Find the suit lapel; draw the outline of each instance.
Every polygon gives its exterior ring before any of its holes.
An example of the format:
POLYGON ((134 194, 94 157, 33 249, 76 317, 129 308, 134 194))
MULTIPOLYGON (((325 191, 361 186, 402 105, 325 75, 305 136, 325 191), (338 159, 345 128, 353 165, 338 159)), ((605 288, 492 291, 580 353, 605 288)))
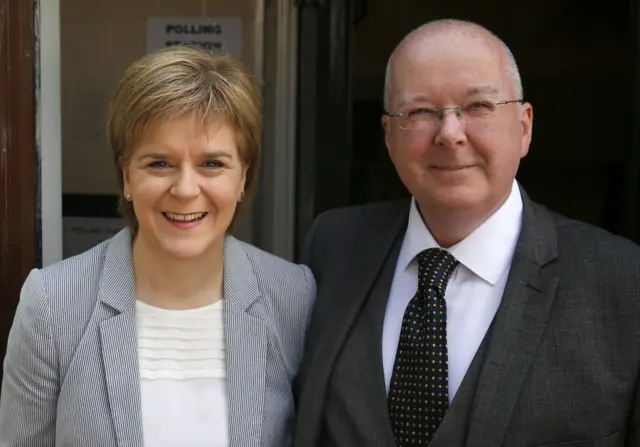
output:
POLYGON ((447 411, 445 416, 429 444, 429 447, 454 447, 464 446, 467 436, 470 418, 481 369, 485 358, 486 348, 488 344, 488 337, 485 337, 480 345, 472 362, 468 369, 460 386, 456 393, 451 405, 447 411))
POLYGON ((112 239, 106 252, 104 266, 98 292, 100 301, 105 305, 111 316, 100 322, 99 326, 106 385, 116 438, 119 446, 143 446, 143 434, 141 414, 141 406, 135 311, 135 293, 133 269, 131 255, 131 237, 128 230, 123 230, 112 239))
POLYGON ((502 301, 494 320, 485 361, 481 373, 476 393, 466 447, 497 447, 501 445, 518 398, 546 325, 559 279, 550 264, 557 258, 557 242, 554 222, 544 209, 532 203, 522 191, 524 208, 522 231, 516 248, 502 301))
POLYGON ((371 394, 370 401, 371 420, 378 421, 380 429, 378 433, 379 437, 378 442, 382 445, 394 445, 394 437, 389 417, 387 396, 383 364, 382 340, 385 314, 395 270, 402 244, 402 234, 400 230, 385 261, 379 277, 375 283, 363 311, 362 317, 364 320, 363 329, 371 327, 374 333, 364 342, 369 344, 368 350, 376 353, 363 361, 364 365, 363 375, 372 377, 373 384, 377 389, 371 394))
POLYGON ((248 312, 250 307, 260 297, 260 291, 250 262, 242 245, 231 236, 226 236, 224 248, 224 274, 225 324, 227 367, 229 442, 230 447, 258 447, 260 443, 264 410, 266 364, 268 331, 264 322, 248 312))
MULTIPOLYGON (((349 335, 338 354, 329 382, 331 387, 338 390, 339 396, 348 396, 357 401, 347 404, 347 411, 357 420, 368 423, 377 428, 365 434, 361 442, 371 445, 394 445, 394 438, 388 411, 382 352, 382 339, 385 313, 396 265, 402 242, 401 232, 386 259, 379 275, 372 287, 371 291, 349 331, 349 335), (344 377, 352 377, 351 381, 344 382, 344 377)), ((326 408, 331 408, 328 400, 326 408)))
MULTIPOLYGON (((344 344, 347 336, 366 299, 372 291, 373 286, 396 240, 405 229, 409 210, 409 201, 403 201, 395 208, 391 209, 374 222, 362 222, 362 231, 346 245, 349 249, 337 265, 328 266, 341 273, 331 283, 319 282, 318 301, 322 301, 322 307, 316 306, 314 320, 322 323, 323 327, 318 329, 311 327, 310 331, 320 332, 333 335, 320 337, 313 356, 306 370, 313 372, 308 374, 304 388, 299 400, 303 404, 298 407, 298 419, 306 421, 304 429, 297 432, 296 446, 306 446, 315 444, 320 427, 321 411, 323 407, 326 387, 338 353, 344 344)), ((384 391, 384 381, 382 385, 384 391)))

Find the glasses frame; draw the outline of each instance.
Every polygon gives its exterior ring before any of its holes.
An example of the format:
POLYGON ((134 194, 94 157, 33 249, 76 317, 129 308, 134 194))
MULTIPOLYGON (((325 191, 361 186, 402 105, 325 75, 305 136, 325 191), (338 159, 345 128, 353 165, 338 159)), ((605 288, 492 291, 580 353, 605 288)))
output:
MULTIPOLYGON (((440 108, 436 108, 433 110, 438 121, 442 121, 444 117, 444 113, 449 110, 455 110, 457 118, 461 118, 463 111, 463 106, 454 106, 452 107, 440 108)), ((523 97, 522 99, 508 100, 502 100, 495 102, 492 101, 496 106, 509 104, 510 103, 516 103, 523 104, 526 102, 523 97)), ((391 118, 405 118, 404 114, 401 112, 390 113, 385 111, 383 114, 391 118)), ((404 130, 414 130, 408 128, 402 127, 400 124, 400 128, 404 130)))

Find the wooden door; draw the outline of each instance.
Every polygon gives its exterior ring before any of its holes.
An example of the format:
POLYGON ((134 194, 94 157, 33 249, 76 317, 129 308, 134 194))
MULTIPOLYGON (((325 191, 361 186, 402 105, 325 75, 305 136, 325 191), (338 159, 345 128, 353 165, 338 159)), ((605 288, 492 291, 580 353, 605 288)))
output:
POLYGON ((29 271, 38 264, 38 236, 37 211, 39 183, 35 129, 35 40, 34 23, 36 2, 27 0, 0 0, 0 359, 4 359, 7 337, 12 322, 22 285, 29 271))

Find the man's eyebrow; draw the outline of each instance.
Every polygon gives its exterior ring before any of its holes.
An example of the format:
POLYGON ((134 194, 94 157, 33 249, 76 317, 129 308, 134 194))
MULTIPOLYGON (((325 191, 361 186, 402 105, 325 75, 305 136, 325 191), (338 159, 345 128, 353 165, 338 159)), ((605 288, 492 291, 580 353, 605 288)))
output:
POLYGON ((468 96, 472 96, 480 94, 484 94, 497 95, 499 92, 496 88, 487 86, 481 86, 479 87, 472 87, 468 89, 467 88, 466 95, 468 96))
MULTIPOLYGON (((398 106, 398 109, 401 109, 407 105, 412 104, 418 102, 430 102, 430 96, 420 93, 415 93, 407 96, 401 99, 398 106)), ((493 87, 489 86, 476 86, 467 89, 464 96, 473 96, 482 94, 487 95, 499 95, 499 90, 493 87)))
POLYGON ((427 102, 429 101, 429 97, 427 95, 423 94, 413 94, 401 99, 398 106, 399 109, 402 109, 405 105, 410 104, 417 102, 427 102))

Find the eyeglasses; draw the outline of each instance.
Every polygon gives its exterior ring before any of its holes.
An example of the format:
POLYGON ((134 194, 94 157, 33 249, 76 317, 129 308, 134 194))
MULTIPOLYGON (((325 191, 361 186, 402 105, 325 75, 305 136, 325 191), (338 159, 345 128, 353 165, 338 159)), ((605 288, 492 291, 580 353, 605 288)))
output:
POLYGON ((404 109, 396 113, 384 113, 389 117, 397 119, 400 128, 406 130, 417 130, 430 128, 436 125, 443 120, 444 113, 449 110, 453 110, 459 119, 464 119, 466 123, 471 123, 483 121, 489 121, 495 117, 498 111, 498 106, 513 103, 525 103, 524 99, 508 100, 495 102, 490 100, 484 100, 474 101, 467 105, 443 108, 430 108, 418 105, 411 105, 404 109))

